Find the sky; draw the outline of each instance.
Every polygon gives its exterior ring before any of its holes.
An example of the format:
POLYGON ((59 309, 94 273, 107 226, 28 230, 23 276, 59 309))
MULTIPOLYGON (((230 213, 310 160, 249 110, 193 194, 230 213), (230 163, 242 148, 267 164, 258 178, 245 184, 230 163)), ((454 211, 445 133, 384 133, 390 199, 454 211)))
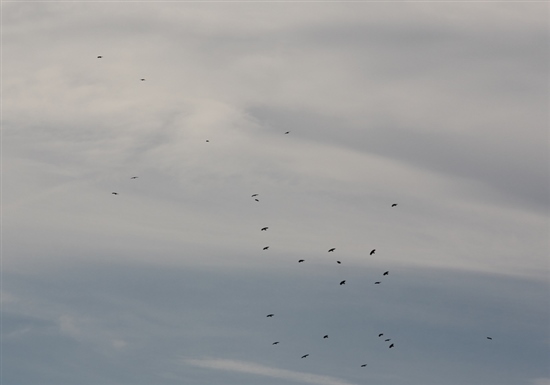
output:
POLYGON ((242 2, 20 1, 2 3, 1 99, 2 103, 1 385, 121 385, 125 384, 254 385, 550 385, 549 100, 549 10, 547 2, 242 2))

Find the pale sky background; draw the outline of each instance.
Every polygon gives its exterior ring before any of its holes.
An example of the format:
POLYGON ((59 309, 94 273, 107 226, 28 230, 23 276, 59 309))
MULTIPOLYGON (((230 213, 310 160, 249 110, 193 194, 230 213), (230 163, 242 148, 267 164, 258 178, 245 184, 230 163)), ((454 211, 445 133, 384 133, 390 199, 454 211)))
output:
POLYGON ((550 385, 549 182, 549 4, 543 2, 28 2, 2 2, 2 385, 188 384, 193 385, 550 385))

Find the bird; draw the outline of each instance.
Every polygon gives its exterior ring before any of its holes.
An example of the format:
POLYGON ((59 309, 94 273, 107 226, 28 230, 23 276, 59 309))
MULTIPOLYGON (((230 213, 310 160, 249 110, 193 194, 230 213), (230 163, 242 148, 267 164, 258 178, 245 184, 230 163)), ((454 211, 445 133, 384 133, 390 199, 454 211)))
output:
POLYGON ((375 254, 376 249, 374 249, 370 252, 370 256, 371 255, 375 254))
POLYGON ((273 342, 272 345, 276 345, 280 343, 277 341, 275 342, 273 342))
POLYGON ((367 365, 368 364, 365 364, 361 365, 361 367, 366 367, 367 365))
POLYGON ((392 344, 389 345, 389 348, 393 348, 394 346, 393 342, 392 344))
POLYGON ((304 259, 301 259, 297 262, 300 263, 301 263, 305 261, 304 259))
POLYGON ((388 342, 392 339, 385 339, 385 342, 388 342))
POLYGON ((329 252, 334 252, 335 248, 332 248, 327 251, 329 252))
POLYGON ((146 79, 145 78, 141 78, 140 81, 145 81, 146 79))
POLYGON ((385 334, 381 333, 377 336, 380 337, 384 335, 385 334))
POLYGON ((261 228, 261 231, 265 231, 269 228, 268 227, 265 227, 261 228))
POLYGON ((309 355, 310 354, 306 354, 301 357, 302 359, 308 357, 309 355))
POLYGON ((378 281, 376 282, 374 283, 376 284, 380 284, 382 282, 378 281))
POLYGON ((390 206, 393 207, 395 207, 399 204, 395 203, 394 203, 390 206))
POLYGON ((492 340, 492 337, 485 337, 489 340, 492 340))
POLYGON ((336 260, 337 264, 341 264, 341 261, 337 261, 336 260))
POLYGON ((139 177, 137 176, 133 176, 129 179, 136 179, 139 177))
POLYGON ((267 246, 262 249, 265 250, 269 249, 269 246, 267 246))
POLYGON ((383 273, 383 276, 387 276, 389 273, 389 271, 387 271, 383 273))
POLYGON ((285 134, 289 134, 290 131, 286 131, 285 134))
POLYGON ((258 194, 252 194, 251 197, 254 197, 260 195, 258 194))
POLYGON ((116 192, 112 192, 112 195, 118 195, 118 193, 116 192))
POLYGON ((206 140, 207 144, 209 141, 210 140, 206 140))
POLYGON ((324 339, 328 339, 328 335, 324 335, 323 337, 324 339))
POLYGON ((259 202, 259 200, 257 199, 254 200, 257 202, 259 202))
POLYGON ((346 280, 344 280, 340 282, 340 285, 344 285, 346 282, 346 280))
POLYGON ((102 56, 97 56, 98 59, 102 58, 102 56))
POLYGON ((274 316, 274 314, 269 314, 265 317, 269 318, 274 316))

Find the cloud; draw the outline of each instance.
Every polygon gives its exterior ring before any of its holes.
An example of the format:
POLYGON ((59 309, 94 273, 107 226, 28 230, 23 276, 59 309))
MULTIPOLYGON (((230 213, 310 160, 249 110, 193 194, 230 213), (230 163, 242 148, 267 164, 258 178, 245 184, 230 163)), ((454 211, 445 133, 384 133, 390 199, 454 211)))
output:
POLYGON ((351 383, 334 377, 317 375, 308 373, 293 371, 270 367, 249 362, 223 359, 185 359, 184 362, 189 365, 205 368, 220 370, 232 371, 252 374, 286 380, 321 385, 351 385, 351 383))

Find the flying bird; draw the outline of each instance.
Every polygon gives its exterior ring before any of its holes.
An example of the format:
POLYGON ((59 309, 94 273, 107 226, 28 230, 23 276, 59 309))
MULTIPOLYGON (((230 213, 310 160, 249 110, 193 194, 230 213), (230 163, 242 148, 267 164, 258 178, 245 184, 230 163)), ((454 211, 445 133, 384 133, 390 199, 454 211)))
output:
POLYGON ((394 346, 393 342, 392 344, 390 344, 389 348, 393 348, 394 346))
POLYGON ((381 333, 377 336, 380 337, 384 335, 385 334, 381 333))
POLYGON ((337 261, 336 260, 337 264, 341 264, 341 261, 337 261))
POLYGON ((485 337, 489 340, 492 340, 492 337, 485 337))
POLYGON ((370 256, 371 255, 375 254, 376 249, 374 249, 370 252, 370 256))
POLYGON ((385 339, 385 342, 388 342, 392 339, 385 339))
POLYGON ((286 131, 285 134, 289 134, 290 131, 286 131))
POLYGON ((301 259, 297 262, 300 263, 301 263, 305 261, 304 259, 301 259))
POLYGON ((335 248, 332 248, 327 251, 329 252, 334 252, 335 248))
POLYGON ((129 179, 136 179, 139 177, 137 176, 133 176, 129 179))
POLYGON ((210 140, 206 140, 207 144, 209 141, 210 140))
POLYGON ((258 194, 252 194, 251 197, 254 197, 260 195, 258 194))
POLYGON ((265 317, 269 318, 274 316, 274 314, 269 314, 265 317))
POLYGON ((112 195, 118 195, 118 193, 116 192, 112 192, 112 195))
POLYGON ((376 284, 380 284, 382 282, 378 281, 376 282, 374 283, 376 284))
POLYGON ((301 357, 302 359, 308 357, 309 355, 310 354, 306 354, 301 357))
POLYGON ((262 249, 265 250, 269 249, 269 246, 267 246, 262 249))
POLYGON ((272 345, 276 345, 280 343, 277 341, 278 342, 273 342, 272 345))
POLYGON ((365 364, 361 365, 361 367, 366 367, 367 365, 368 364, 365 364))
POLYGON ((147 80, 144 78, 139 79, 142 81, 143 81, 147 80))
POLYGON ((323 338, 326 339, 328 338, 328 335, 324 335, 323 338))
POLYGON ((383 273, 383 276, 387 276, 389 273, 389 271, 387 271, 383 273))
POLYGON ((102 56, 97 56, 98 59, 102 58, 102 56))
POLYGON ((269 228, 268 227, 265 227, 261 228, 261 231, 265 231, 269 228))
POLYGON ((257 199, 254 200, 257 202, 259 202, 259 200, 257 199))
POLYGON ((391 205, 391 207, 395 207, 399 204, 395 203, 391 205))
POLYGON ((340 285, 344 285, 346 282, 346 280, 344 280, 340 282, 340 285))

